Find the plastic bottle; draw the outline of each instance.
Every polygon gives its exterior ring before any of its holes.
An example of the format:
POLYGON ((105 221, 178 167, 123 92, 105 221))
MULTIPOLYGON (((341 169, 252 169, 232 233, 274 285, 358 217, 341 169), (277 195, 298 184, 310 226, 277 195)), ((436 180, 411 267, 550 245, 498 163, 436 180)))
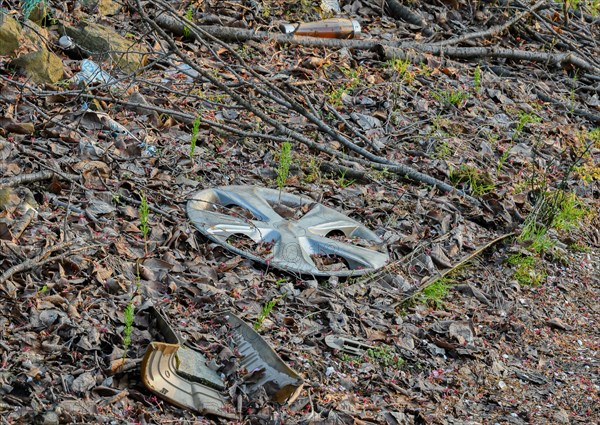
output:
POLYGON ((295 24, 281 24, 280 29, 283 33, 288 34, 325 38, 352 38, 359 34, 361 30, 360 24, 355 20, 340 18, 334 18, 319 21, 295 24))

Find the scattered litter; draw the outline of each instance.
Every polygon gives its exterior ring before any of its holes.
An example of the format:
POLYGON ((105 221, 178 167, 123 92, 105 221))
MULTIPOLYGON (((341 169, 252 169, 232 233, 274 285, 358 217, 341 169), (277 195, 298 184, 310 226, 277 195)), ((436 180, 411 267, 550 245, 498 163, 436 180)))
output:
MULTIPOLYGON (((142 362, 141 372, 144 385, 152 392, 173 404, 203 414, 209 414, 231 419, 238 419, 233 405, 225 395, 226 386, 221 375, 217 372, 221 367, 214 359, 210 361, 201 353, 185 345, 185 342, 174 330, 162 314, 155 307, 150 306, 149 311, 155 320, 155 325, 165 342, 154 341, 149 345, 142 362)), ((286 365, 265 340, 247 324, 232 313, 228 313, 221 318, 230 326, 230 335, 242 360, 239 368, 248 372, 244 380, 244 390, 249 396, 262 389, 275 401, 281 403, 292 403, 301 392, 304 381, 295 371, 286 365)))
POLYGON ((361 356, 367 352, 366 351, 375 347, 345 337, 334 335, 329 335, 325 337, 325 343, 331 348, 335 349, 351 354, 355 356, 361 356))
POLYGON ((353 38, 361 33, 361 27, 358 21, 344 18, 334 18, 312 22, 291 24, 289 23, 282 23, 279 27, 282 32, 286 34, 324 38, 337 38, 342 39, 349 38, 353 38))
POLYGON ((86 85, 91 85, 97 83, 107 84, 110 85, 114 84, 118 81, 110 76, 107 72, 103 71, 99 65, 93 61, 88 59, 84 59, 81 64, 81 71, 74 76, 72 80, 77 84, 82 83, 86 85))
POLYGON ((210 414, 232 419, 237 419, 233 406, 229 405, 221 392, 225 387, 224 383, 218 374, 207 366, 207 360, 202 354, 183 345, 184 341, 173 329, 160 312, 154 307, 150 307, 149 311, 156 320, 156 325, 165 342, 152 342, 149 346, 143 359, 141 369, 142 381, 149 390, 173 404, 203 414, 210 414))
POLYGON ((299 395, 304 385, 304 381, 297 372, 287 366, 271 347, 254 329, 232 313, 223 316, 232 327, 233 338, 239 351, 243 358, 240 366, 253 374, 259 373, 258 379, 247 387, 250 393, 255 392, 259 387, 263 387, 271 398, 278 403, 293 403, 299 395))
POLYGON ((86 58, 91 55, 82 48, 76 44, 72 38, 66 35, 60 37, 58 42, 59 46, 70 58, 79 60, 86 58))

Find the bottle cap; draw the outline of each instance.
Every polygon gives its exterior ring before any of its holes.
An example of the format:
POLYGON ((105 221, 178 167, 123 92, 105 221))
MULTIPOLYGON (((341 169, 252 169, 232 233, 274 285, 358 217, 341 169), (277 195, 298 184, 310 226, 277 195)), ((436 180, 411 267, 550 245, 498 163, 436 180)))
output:
POLYGON ((58 40, 59 45, 63 50, 67 50, 73 47, 74 47, 74 43, 71 37, 65 35, 61 37, 60 36, 59 42, 58 40))

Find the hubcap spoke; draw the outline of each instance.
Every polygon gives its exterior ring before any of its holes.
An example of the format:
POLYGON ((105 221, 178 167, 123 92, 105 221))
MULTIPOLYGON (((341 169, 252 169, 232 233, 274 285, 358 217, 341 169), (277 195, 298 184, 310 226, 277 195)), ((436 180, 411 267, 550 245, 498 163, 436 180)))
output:
POLYGON ((256 190, 249 193, 238 191, 230 191, 218 190, 217 193, 223 206, 232 204, 237 205, 248 210, 259 220, 267 222, 271 221, 272 222, 282 220, 281 216, 275 212, 271 206, 256 190))
POLYGON ((348 263, 351 269, 360 268, 378 268, 383 266, 388 260, 388 254, 364 247, 353 245, 346 242, 338 241, 319 236, 312 236, 309 238, 311 247, 316 255, 335 255, 344 258, 348 263))

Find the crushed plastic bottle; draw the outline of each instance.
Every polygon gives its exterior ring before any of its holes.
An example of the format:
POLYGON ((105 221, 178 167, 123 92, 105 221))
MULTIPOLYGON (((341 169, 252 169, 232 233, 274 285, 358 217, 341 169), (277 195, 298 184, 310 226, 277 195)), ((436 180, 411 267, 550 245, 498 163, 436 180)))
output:
POLYGON ((334 19, 329 19, 312 22, 294 24, 284 23, 280 25, 280 29, 283 33, 303 36, 307 36, 323 38, 353 38, 362 31, 358 21, 344 18, 332 18, 334 19))
POLYGON ((93 61, 88 59, 84 59, 81 64, 81 71, 73 77, 73 81, 78 84, 83 83, 89 85, 96 83, 108 84, 109 85, 116 84, 117 80, 101 69, 99 65, 93 61))

